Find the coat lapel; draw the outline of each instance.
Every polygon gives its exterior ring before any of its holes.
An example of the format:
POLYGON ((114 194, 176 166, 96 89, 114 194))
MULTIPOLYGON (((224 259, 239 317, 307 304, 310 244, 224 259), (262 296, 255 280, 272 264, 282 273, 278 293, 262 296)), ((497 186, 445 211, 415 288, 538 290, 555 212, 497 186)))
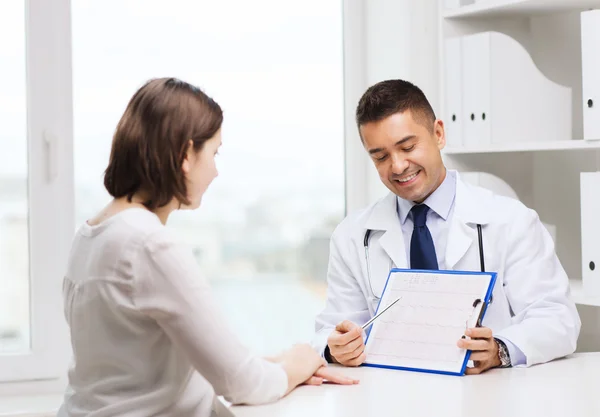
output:
POLYGON ((397 230, 394 230, 394 228, 388 229, 380 239, 379 242, 381 246, 387 254, 392 260, 394 265, 398 268, 408 268, 408 263, 406 257, 406 250, 403 236, 399 220, 397 221, 397 230))
POLYGON ((446 269, 452 270, 456 265, 464 256, 469 249, 474 243, 477 236, 476 230, 470 227, 462 221, 458 219, 454 216, 451 221, 448 237, 445 258, 446 269))
POLYGON ((406 250, 400 222, 397 214, 396 197, 394 193, 389 193, 386 197, 379 202, 374 208, 370 216, 365 224, 365 228, 376 231, 383 231, 384 233, 378 241, 380 245, 392 261, 397 268, 407 268, 406 250))
POLYGON ((457 177, 456 186, 456 193, 454 205, 454 215, 452 216, 448 236, 445 258, 446 268, 450 270, 455 268, 457 264, 465 255, 471 246, 477 246, 478 236, 476 227, 478 223, 484 226, 489 223, 489 211, 481 202, 481 198, 477 198, 470 187, 460 180, 459 174, 456 173, 457 177))

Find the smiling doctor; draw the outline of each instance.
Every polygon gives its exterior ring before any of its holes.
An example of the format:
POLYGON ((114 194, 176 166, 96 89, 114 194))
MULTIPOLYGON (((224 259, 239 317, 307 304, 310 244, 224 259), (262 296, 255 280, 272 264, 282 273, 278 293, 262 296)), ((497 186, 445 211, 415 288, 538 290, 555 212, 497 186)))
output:
POLYGON ((331 238, 326 307, 317 317, 314 345, 328 361, 358 367, 365 359, 363 333, 360 326, 374 315, 390 269, 399 268, 479 271, 483 268, 498 273, 493 298, 481 327, 466 330, 467 339, 457 339, 457 346, 472 350, 473 368, 466 369, 468 374, 477 374, 492 368, 543 363, 574 352, 580 329, 580 320, 575 306, 570 297, 568 278, 556 255, 552 239, 535 212, 516 200, 496 195, 490 191, 464 183, 457 172, 445 168, 440 154, 446 143, 443 121, 437 119, 426 97, 417 86, 402 80, 387 80, 370 87, 361 98, 356 111, 356 120, 363 145, 373 161, 381 180, 392 193, 363 210, 347 216, 336 229, 331 238))

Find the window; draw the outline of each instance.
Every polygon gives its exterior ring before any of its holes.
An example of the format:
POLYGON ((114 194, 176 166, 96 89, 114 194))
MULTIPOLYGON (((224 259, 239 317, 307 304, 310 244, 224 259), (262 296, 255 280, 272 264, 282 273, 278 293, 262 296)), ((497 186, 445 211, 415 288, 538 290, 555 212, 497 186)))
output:
POLYGON ((68 346, 60 301, 62 276, 72 235, 73 201, 71 150, 72 133, 71 124, 70 52, 67 10, 55 9, 46 2, 38 0, 2 2, 0 6, 0 99, 0 225, 0 381, 55 378, 64 373, 68 354, 68 346))
POLYGON ((259 353, 271 353, 298 341, 308 341, 314 333, 314 317, 323 306, 330 234, 345 212, 344 177, 342 22, 342 1, 311 0, 302 2, 258 1, 174 1, 107 0, 100 2, 72 2, 73 39, 76 211, 77 226, 93 215, 110 200, 102 184, 102 175, 108 160, 112 134, 131 94, 149 78, 173 75, 200 86, 224 108, 223 145, 218 161, 220 174, 208 192, 199 211, 174 213, 169 222, 190 245, 203 272, 210 280, 223 309, 242 339, 259 353))
POLYGON ((25 39, 25 8, 23 2, 15 1, 2 5, 0 16, 0 60, 3 64, 2 78, 6 81, 0 84, 0 118, 2 125, 0 132, 0 306, 0 354, 14 354, 28 351, 30 346, 29 251, 28 205, 27 186, 28 182, 26 102, 25 39))

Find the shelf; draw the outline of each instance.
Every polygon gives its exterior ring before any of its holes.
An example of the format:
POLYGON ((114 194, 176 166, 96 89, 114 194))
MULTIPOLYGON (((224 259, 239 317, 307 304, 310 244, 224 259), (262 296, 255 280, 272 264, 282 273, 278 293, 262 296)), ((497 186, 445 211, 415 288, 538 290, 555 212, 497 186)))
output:
POLYGON ((550 141, 528 142, 519 143, 519 142, 512 143, 488 145, 477 147, 471 147, 467 148, 461 147, 448 147, 443 150, 443 153, 449 155, 474 154, 500 153, 513 152, 559 151, 572 150, 600 150, 600 140, 566 140, 562 141, 550 141))
POLYGON ((4 398, 0 401, 0 417, 50 417, 55 416, 63 399, 63 394, 58 395, 30 396, 16 396, 4 398))
POLYGON ((573 11, 591 8, 600 8, 600 0, 490 0, 443 11, 443 18, 454 19, 505 16, 526 16, 565 11, 573 11))
POLYGON ((596 296, 592 296, 586 295, 584 290, 583 285, 581 280, 570 280, 571 294, 573 299, 575 303, 581 305, 596 306, 600 306, 600 295, 596 296))

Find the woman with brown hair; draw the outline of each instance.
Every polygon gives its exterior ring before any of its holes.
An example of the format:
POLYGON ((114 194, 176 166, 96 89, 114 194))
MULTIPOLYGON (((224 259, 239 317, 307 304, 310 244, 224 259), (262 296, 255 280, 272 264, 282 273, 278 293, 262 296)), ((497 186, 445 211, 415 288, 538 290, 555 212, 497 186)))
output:
POLYGON ((324 360, 309 345, 297 345, 275 358, 266 359, 253 356, 241 343, 225 322, 190 250, 180 244, 165 225, 173 210, 198 208, 204 193, 217 174, 214 158, 221 143, 222 111, 218 104, 196 87, 172 77, 148 81, 132 97, 116 129, 104 183, 113 200, 95 217, 83 224, 74 238, 63 286, 66 318, 70 328, 74 359, 69 375, 69 384, 59 416, 209 416, 214 407, 216 395, 223 395, 229 402, 255 404, 276 401, 302 383, 318 385, 326 379, 343 385, 359 382, 330 372, 324 360))

